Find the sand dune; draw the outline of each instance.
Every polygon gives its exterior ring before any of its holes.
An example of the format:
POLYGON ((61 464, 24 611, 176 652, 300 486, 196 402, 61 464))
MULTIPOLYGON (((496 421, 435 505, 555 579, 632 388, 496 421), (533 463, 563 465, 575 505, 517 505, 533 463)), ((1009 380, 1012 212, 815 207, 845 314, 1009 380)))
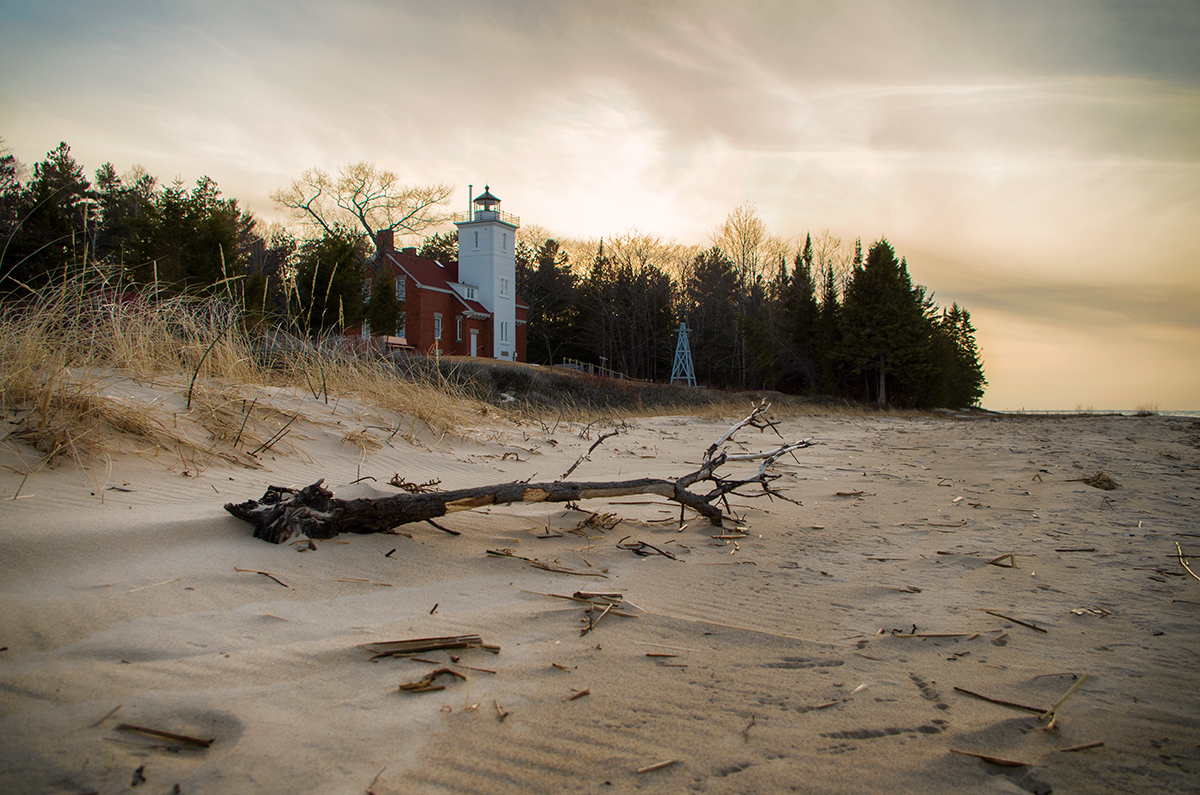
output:
MULTIPOLYGON (((1194 792, 1200 768, 1200 584, 1178 563, 1176 547, 1200 558, 1198 434, 1193 421, 1159 417, 796 418, 783 421, 783 436, 819 442, 778 467, 786 493, 803 504, 740 498, 732 502, 747 535, 734 539, 693 516, 680 532, 677 506, 655 497, 594 501, 580 507, 621 516, 615 528, 575 528, 589 515, 564 505, 524 504, 455 514, 438 521, 461 536, 413 524, 394 535, 346 535, 306 547, 263 543, 221 505, 260 496, 268 484, 305 485, 323 477, 339 495, 364 475, 385 493, 392 474, 445 489, 560 476, 591 443, 574 424, 518 426, 485 416, 465 439, 424 431, 409 442, 388 435, 363 406, 311 413, 258 470, 161 451, 125 451, 84 471, 70 464, 22 478, 32 453, 9 450, 1 476, 0 789, 6 792, 123 792, 194 792, 435 793, 688 791, 707 792, 1194 792), (454 652, 463 679, 445 679, 442 691, 404 694, 397 687, 453 662, 446 651, 371 661, 365 642, 474 633, 501 650, 454 652), (581 590, 620 592, 630 617, 608 615, 586 635, 585 605, 551 597, 581 590), (973 698, 957 688, 1045 710, 1086 674, 1091 676, 1058 710, 1054 728, 1026 711, 973 698), (209 749, 119 729, 125 723, 213 741, 209 749), (1075 481, 1100 469, 1121 485, 1109 492, 1075 481), (486 551, 504 550, 580 574, 547 571, 486 551), (644 541, 676 556, 639 556, 617 544, 644 541), (954 750, 1026 763, 1003 767, 954 750), (375 439, 362 446, 342 439, 358 430, 375 439)), ((572 477, 589 480, 682 475, 730 423, 670 417, 637 421, 594 453, 572 477)), ((739 434, 750 450, 774 446, 774 435, 739 434)))

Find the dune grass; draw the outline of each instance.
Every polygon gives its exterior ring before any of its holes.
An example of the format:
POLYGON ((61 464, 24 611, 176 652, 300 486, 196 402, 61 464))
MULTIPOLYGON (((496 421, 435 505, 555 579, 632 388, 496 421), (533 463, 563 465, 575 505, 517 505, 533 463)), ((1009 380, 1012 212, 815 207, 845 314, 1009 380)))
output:
POLYGON ((252 451, 294 415, 265 398, 263 388, 284 388, 316 405, 331 406, 347 398, 405 416, 440 433, 454 432, 471 409, 469 398, 439 380, 423 380, 404 375, 387 360, 368 352, 355 352, 345 340, 334 338, 315 342, 279 331, 262 334, 249 331, 236 299, 166 295, 112 283, 95 273, 65 280, 23 300, 0 303, 0 408, 10 420, 5 438, 30 445, 51 462, 68 456, 81 463, 108 449, 114 441, 123 437, 162 448, 180 447, 253 466, 252 451))

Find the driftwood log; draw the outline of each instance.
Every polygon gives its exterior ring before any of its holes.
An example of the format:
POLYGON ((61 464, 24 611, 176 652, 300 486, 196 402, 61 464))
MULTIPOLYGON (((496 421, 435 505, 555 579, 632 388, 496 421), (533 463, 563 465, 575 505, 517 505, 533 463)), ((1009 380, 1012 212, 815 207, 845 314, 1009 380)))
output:
POLYGON ((300 535, 315 539, 330 538, 342 533, 383 533, 403 524, 432 520, 450 513, 487 506, 523 502, 563 502, 643 494, 657 494, 697 512, 719 528, 726 517, 717 502, 727 505, 726 496, 754 483, 761 487, 756 496, 784 496, 770 484, 780 476, 767 470, 779 458, 812 444, 812 439, 786 444, 765 452, 731 454, 717 449, 730 440, 734 432, 746 426, 775 429, 775 423, 761 417, 770 406, 764 402, 707 450, 700 468, 673 480, 656 478, 601 482, 518 482, 432 493, 404 493, 377 499, 340 499, 322 485, 323 479, 301 489, 271 485, 261 499, 223 506, 229 513, 254 525, 254 536, 278 544, 300 535), (760 462, 758 473, 740 479, 722 477, 717 471, 729 462, 760 462), (709 483, 710 489, 703 493, 692 492, 689 487, 709 483))

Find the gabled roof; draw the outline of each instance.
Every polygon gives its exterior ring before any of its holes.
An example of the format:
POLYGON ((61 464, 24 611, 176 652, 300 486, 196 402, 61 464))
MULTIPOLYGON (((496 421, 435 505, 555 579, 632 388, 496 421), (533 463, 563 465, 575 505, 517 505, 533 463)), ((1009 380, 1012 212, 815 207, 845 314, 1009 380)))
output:
POLYGON ((401 251, 392 251, 386 255, 393 265, 404 273, 415 282, 418 288, 431 290, 451 294, 469 313, 482 319, 491 317, 491 313, 478 301, 463 298, 451 285, 459 283, 457 262, 444 265, 436 260, 401 251))

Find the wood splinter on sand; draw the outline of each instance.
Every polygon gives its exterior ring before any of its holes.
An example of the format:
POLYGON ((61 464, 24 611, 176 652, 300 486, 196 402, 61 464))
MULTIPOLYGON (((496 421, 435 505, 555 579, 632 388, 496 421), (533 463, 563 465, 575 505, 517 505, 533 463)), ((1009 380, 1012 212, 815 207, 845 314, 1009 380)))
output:
POLYGON ((772 483, 781 476, 767 470, 783 456, 813 445, 811 438, 786 444, 761 453, 731 453, 721 448, 738 429, 747 426, 774 429, 774 423, 762 417, 771 406, 764 400, 705 452, 700 468, 674 479, 649 478, 621 481, 593 482, 510 483, 433 493, 405 493, 377 499, 339 499, 323 486, 324 478, 302 489, 270 485, 261 499, 223 506, 229 513, 254 525, 254 536, 278 545, 300 534, 312 539, 331 538, 345 532, 360 533, 386 532, 403 524, 428 521, 446 514, 488 506, 527 502, 572 502, 584 499, 626 496, 637 494, 657 494, 707 517, 714 526, 721 527, 726 516, 716 504, 749 484, 759 485, 762 494, 787 499, 772 483), (746 478, 725 477, 717 472, 728 463, 759 462, 758 472, 746 478), (703 483, 712 485, 706 493, 695 493, 689 488, 703 483))

